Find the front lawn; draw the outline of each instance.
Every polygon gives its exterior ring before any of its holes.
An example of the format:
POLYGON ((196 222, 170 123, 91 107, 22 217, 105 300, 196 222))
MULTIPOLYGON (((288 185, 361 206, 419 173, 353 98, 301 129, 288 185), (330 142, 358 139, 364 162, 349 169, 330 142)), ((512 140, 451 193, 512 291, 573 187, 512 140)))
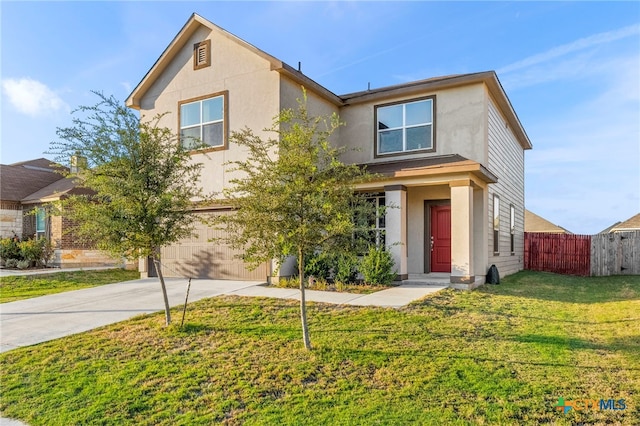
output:
POLYGON ((62 292, 97 286, 100 285, 132 280, 140 278, 139 272, 130 270, 118 269, 109 269, 107 270, 97 270, 75 271, 66 272, 62 271, 48 274, 17 276, 8 276, 0 278, 0 303, 3 303, 62 292))
POLYGON ((309 321, 313 352, 303 350, 297 302, 272 299, 218 297, 190 304, 184 329, 163 327, 162 313, 141 317, 101 329, 31 347, 15 349, 0 355, 1 389, 0 408, 4 416, 22 419, 30 425, 100 425, 321 424, 441 425, 604 424, 638 425, 640 421, 640 277, 616 277, 604 279, 563 277, 541 273, 523 272, 502 280, 502 284, 468 292, 445 290, 401 310, 310 304, 309 321), (555 408, 559 400, 603 399, 624 400, 625 410, 572 410, 565 414, 555 408))

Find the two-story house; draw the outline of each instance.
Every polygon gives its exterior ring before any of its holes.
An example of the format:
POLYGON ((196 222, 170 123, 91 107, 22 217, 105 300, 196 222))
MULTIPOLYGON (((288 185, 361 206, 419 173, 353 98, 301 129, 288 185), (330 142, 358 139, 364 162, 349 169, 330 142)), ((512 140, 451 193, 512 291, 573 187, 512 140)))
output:
MULTIPOLYGON (((446 274, 454 287, 472 288, 483 283, 489 266, 495 264, 503 276, 523 269, 524 187, 524 151, 531 148, 531 143, 496 75, 493 71, 435 78, 338 96, 297 70, 194 13, 128 98, 125 103, 147 117, 166 112, 163 123, 181 135, 200 137, 211 148, 193 152, 192 159, 204 164, 201 182, 206 191, 219 191, 229 183, 230 173, 222 164, 243 157, 243 151, 229 142, 230 131, 249 126, 259 137, 282 108, 295 108, 304 88, 307 93, 309 110, 314 114, 337 113, 346 124, 334 137, 337 144, 359 149, 345 154, 342 161, 364 165, 382 177, 358 188, 376 194, 376 202, 394 206, 376 224, 385 230, 385 240, 393 254, 400 279, 417 278, 436 273, 446 274)), ((269 263, 251 273, 228 248, 208 242, 215 232, 203 225, 197 229, 198 236, 161 249, 167 275, 183 275, 231 279, 264 279, 275 270, 269 263)), ((209 214, 229 214, 228 210, 217 210, 209 214)))

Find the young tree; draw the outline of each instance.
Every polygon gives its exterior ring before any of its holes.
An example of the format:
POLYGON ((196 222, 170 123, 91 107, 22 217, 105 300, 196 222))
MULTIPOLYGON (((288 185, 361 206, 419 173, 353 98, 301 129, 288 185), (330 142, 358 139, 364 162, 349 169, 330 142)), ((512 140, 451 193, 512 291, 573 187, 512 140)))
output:
POLYGON ((80 187, 88 189, 88 194, 72 196, 62 202, 63 213, 75 222, 75 232, 96 243, 99 249, 133 260, 143 257, 151 257, 158 273, 165 305, 166 325, 171 321, 166 288, 159 262, 160 247, 191 235, 196 218, 191 212, 195 200, 207 200, 199 185, 201 164, 192 162, 188 151, 184 149, 170 129, 159 126, 161 114, 148 121, 139 119, 135 112, 121 104, 114 98, 95 92, 100 99, 95 106, 82 106, 75 110, 71 127, 56 129, 60 141, 51 142, 49 153, 56 155, 56 161, 67 163, 70 159, 81 159, 86 166, 71 172, 80 187))
POLYGON ((346 149, 332 146, 329 140, 331 135, 341 124, 337 115, 313 117, 306 109, 306 92, 303 100, 299 100, 297 109, 284 109, 274 120, 274 126, 265 130, 275 136, 264 140, 248 129, 232 133, 231 141, 247 149, 246 159, 231 162, 233 171, 239 172, 238 177, 231 180, 232 186, 224 191, 224 199, 220 202, 235 208, 235 214, 214 217, 213 223, 228 230, 224 242, 243 251, 243 259, 253 267, 276 258, 280 263, 288 256, 296 256, 300 291, 300 310, 304 347, 311 350, 306 311, 304 265, 306 256, 316 251, 350 241, 355 229, 354 210, 359 198, 355 193, 354 185, 369 178, 366 171, 355 165, 345 165, 338 158, 346 149))

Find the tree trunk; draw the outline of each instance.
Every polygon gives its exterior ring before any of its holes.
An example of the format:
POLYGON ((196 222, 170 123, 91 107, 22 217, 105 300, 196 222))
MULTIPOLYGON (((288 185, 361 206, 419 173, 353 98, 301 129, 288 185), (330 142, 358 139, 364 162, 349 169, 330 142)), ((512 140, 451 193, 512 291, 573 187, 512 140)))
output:
POLYGON ((307 350, 311 350, 312 349, 310 341, 307 322, 306 307, 305 293, 304 276, 304 259, 302 250, 299 250, 298 255, 298 260, 299 280, 301 296, 300 299, 300 310, 302 326, 303 338, 304 345, 307 350))
POLYGON ((167 293, 165 282, 162 274, 160 262, 154 255, 153 260, 160 282, 164 300, 165 310, 165 320, 166 326, 170 325, 171 321, 170 308, 167 293))

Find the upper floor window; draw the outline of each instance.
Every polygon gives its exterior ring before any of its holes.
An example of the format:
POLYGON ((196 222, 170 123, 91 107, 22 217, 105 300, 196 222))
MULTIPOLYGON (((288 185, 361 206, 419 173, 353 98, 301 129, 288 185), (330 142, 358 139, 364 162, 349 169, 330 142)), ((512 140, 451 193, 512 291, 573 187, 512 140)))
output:
POLYGON ((179 113, 180 129, 180 139, 182 144, 187 148, 196 148, 200 142, 213 148, 220 148, 226 146, 226 92, 218 95, 180 103, 179 113))
POLYGON ((434 97, 418 100, 381 106, 376 107, 376 132, 377 136, 376 155, 382 155, 434 149, 433 126, 433 113, 434 97))

